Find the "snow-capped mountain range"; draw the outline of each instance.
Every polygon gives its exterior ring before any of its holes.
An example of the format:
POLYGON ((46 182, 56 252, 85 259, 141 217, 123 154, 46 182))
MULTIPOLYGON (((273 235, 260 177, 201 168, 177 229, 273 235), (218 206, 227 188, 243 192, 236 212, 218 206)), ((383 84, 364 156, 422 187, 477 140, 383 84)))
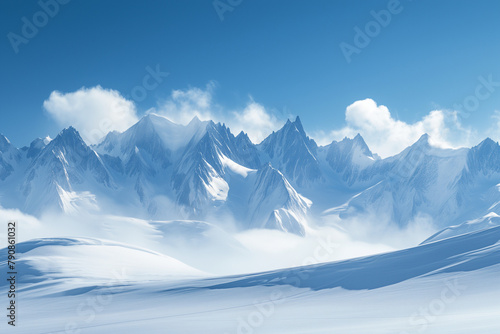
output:
POLYGON ((194 219, 217 223, 231 220, 239 229, 268 228, 304 235, 312 225, 321 224, 322 217, 334 214, 343 219, 369 215, 387 220, 398 226, 405 226, 419 217, 427 217, 439 229, 500 213, 500 145, 488 138, 475 147, 453 150, 432 147, 426 134, 414 144, 395 156, 383 159, 372 153, 360 135, 324 146, 319 146, 305 132, 299 118, 288 122, 278 131, 271 133, 261 144, 254 144, 243 131, 236 136, 223 124, 194 119, 187 125, 175 124, 163 116, 149 114, 123 133, 110 132, 99 145, 89 146, 83 141, 77 130, 71 127, 63 130, 56 138, 35 139, 29 147, 17 148, 0 134, 0 207, 19 209, 37 216, 49 210, 67 213, 90 212, 103 212, 148 219, 194 219))

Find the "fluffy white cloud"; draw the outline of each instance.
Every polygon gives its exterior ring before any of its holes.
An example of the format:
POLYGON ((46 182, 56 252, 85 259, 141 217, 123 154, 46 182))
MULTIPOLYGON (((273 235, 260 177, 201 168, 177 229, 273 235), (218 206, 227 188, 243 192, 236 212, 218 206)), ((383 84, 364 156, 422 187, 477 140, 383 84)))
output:
POLYGON ((202 120, 214 120, 213 110, 214 108, 212 94, 215 84, 211 82, 206 87, 204 90, 199 88, 192 88, 185 90, 173 90, 169 99, 156 110, 154 111, 165 116, 175 123, 186 124, 196 116, 202 120))
POLYGON ((500 111, 496 110, 495 110, 491 117, 490 125, 489 127, 486 131, 486 135, 492 139, 496 141, 500 141, 500 111))
POLYGON ((211 120, 224 123, 228 126, 234 134, 244 131, 254 143, 259 143, 273 131, 277 130, 283 125, 284 121, 279 119, 271 113, 263 106, 257 103, 251 99, 243 109, 234 111, 228 111, 215 103, 213 99, 214 83, 209 83, 205 89, 196 88, 192 88, 185 90, 174 90, 168 100, 161 104, 158 109, 151 109, 150 112, 154 112, 165 116, 175 123, 186 124, 196 116, 202 120, 211 120))
POLYGON ((74 126, 80 133, 83 139, 89 144, 94 144, 98 142, 110 131, 124 131, 138 121, 137 113, 134 103, 124 98, 117 90, 105 89, 100 86, 89 88, 82 88, 74 92, 66 93, 62 93, 58 91, 53 91, 43 105, 48 114, 62 127, 74 126))
POLYGON ((345 115, 346 124, 344 128, 333 131, 325 136, 317 136, 322 144, 332 140, 340 140, 346 137, 353 137, 359 132, 373 151, 383 157, 391 156, 400 152, 405 148, 418 140, 420 136, 426 133, 430 136, 431 144, 440 147, 451 148, 467 146, 471 143, 472 131, 461 126, 457 113, 453 111, 434 110, 417 122, 410 124, 393 118, 386 106, 378 105, 371 98, 355 102, 347 107, 345 115))
POLYGON ((234 117, 227 122, 229 126, 234 133, 238 133, 242 131, 246 132, 254 143, 259 143, 269 135, 269 134, 283 126, 283 122, 279 120, 273 115, 267 112, 264 106, 253 101, 252 101, 241 111, 233 112, 234 117))

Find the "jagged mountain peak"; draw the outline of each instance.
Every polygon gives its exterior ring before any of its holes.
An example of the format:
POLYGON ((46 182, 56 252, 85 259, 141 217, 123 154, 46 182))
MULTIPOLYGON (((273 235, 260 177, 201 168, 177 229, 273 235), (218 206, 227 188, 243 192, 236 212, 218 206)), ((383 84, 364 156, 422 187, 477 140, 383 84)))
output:
POLYGON ((500 145, 496 142, 489 138, 485 138, 482 142, 468 150, 467 161, 467 171, 472 174, 481 172, 482 174, 487 175, 492 173, 496 173, 500 172, 500 145))
POLYGON ((63 129, 47 146, 55 147, 64 146, 72 147, 77 148, 88 147, 83 140, 79 133, 74 127, 70 126, 70 127, 63 129))
POLYGON ((427 133, 424 133, 424 134, 420 136, 418 140, 409 147, 411 148, 431 148, 430 137, 427 133))
POLYGON ((280 130, 274 132, 256 146, 268 156, 267 160, 272 162, 274 166, 284 173, 293 183, 300 185, 305 185, 321 179, 321 174, 317 158, 317 144, 307 136, 303 129, 300 118, 296 118, 293 122, 289 120, 286 123, 280 130))
POLYGON ((236 137, 237 140, 244 140, 246 141, 247 139, 250 140, 248 136, 248 134, 243 131, 240 131, 240 132, 236 137))
POLYGON ((398 155, 388 158, 388 160, 395 158, 400 158, 404 157, 413 161, 419 161, 424 162, 423 157, 448 157, 465 156, 470 149, 466 148, 450 148, 444 147, 438 143, 434 141, 428 134, 423 134, 415 143, 408 147, 400 153, 398 155))
POLYGON ((480 150, 487 149, 495 149, 499 147, 499 146, 498 142, 495 141, 488 137, 485 139, 476 146, 472 148, 475 149, 482 149, 480 150))
POLYGON ((365 147, 368 149, 368 145, 366 143, 364 139, 361 135, 360 133, 356 133, 358 134, 351 140, 358 145, 365 147))
MULTIPOLYGON (((426 156, 431 152, 433 148, 438 150, 442 149, 434 147, 430 144, 430 136, 425 133, 419 137, 419 139, 399 153, 393 156, 388 158, 387 160, 392 160, 407 159, 412 156, 417 156, 422 158, 422 157, 426 156)), ((414 160, 416 159, 411 159, 414 160)))
POLYGON ((365 155, 370 157, 374 157, 374 155, 369 148, 365 141, 363 137, 358 133, 353 139, 346 137, 341 141, 339 142, 334 141, 328 146, 337 146, 341 147, 346 150, 353 150, 357 148, 358 149, 365 155))
POLYGON ((200 123, 201 121, 197 115, 195 115, 190 122, 193 122, 200 123))
POLYGON ((98 149, 114 156, 118 156, 123 153, 126 153, 136 146, 139 148, 143 147, 147 152, 164 154, 166 150, 173 152, 180 150, 187 146, 194 137, 198 141, 206 132, 211 121, 201 121, 196 117, 191 120, 187 125, 178 124, 173 122, 164 116, 153 113, 149 113, 141 118, 139 121, 123 133, 110 133, 102 143, 98 147, 98 149))
POLYGON ((303 137, 305 138, 303 139, 311 140, 306 134, 305 132, 299 116, 297 116, 293 122, 289 119, 288 119, 284 126, 279 130, 275 133, 281 133, 280 132, 289 134, 291 132, 298 132, 302 138, 303 137))
POLYGON ((326 159, 328 163, 333 170, 341 175, 343 180, 349 184, 356 182, 362 170, 367 168, 380 159, 378 156, 373 154, 360 134, 358 134, 353 138, 344 138, 341 142, 334 141, 326 147, 326 159))
POLYGON ((4 152, 8 150, 11 146, 11 144, 7 137, 6 137, 2 134, 0 134, 0 152, 4 152))

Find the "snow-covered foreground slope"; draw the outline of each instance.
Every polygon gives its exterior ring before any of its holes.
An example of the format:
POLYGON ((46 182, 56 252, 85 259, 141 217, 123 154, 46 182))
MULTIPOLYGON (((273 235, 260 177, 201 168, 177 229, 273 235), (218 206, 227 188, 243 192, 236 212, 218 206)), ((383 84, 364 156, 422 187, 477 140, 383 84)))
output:
POLYGON ((455 226, 451 226, 440 231, 436 233, 424 241, 423 243, 427 243, 444 239, 475 231, 486 229, 496 226, 500 226, 500 216, 492 211, 483 217, 469 221, 463 223, 455 226))
MULTIPOLYGON (((144 272, 100 282, 77 279, 83 274, 74 267, 67 277, 55 277, 62 252, 44 252, 44 258, 53 263, 45 268, 35 261, 29 262, 36 254, 36 250, 66 248, 70 252, 81 243, 100 244, 96 241, 87 241, 60 239, 32 241, 18 245, 26 253, 25 270, 38 270, 37 281, 21 278, 19 294, 19 325, 16 333, 259 333, 498 333, 500 329, 498 317, 500 313, 498 277, 500 273, 500 226, 399 251, 349 260, 255 274, 215 278, 146 281, 143 275, 151 269, 154 274, 160 269, 143 268, 144 272)), ((86 262, 98 261, 96 253, 85 258, 86 262)))
MULTIPOLYGON (((184 277, 200 277, 206 274, 183 263, 173 258, 159 253, 125 244, 97 239, 83 238, 45 238, 41 239, 35 239, 22 243, 17 246, 18 261, 16 263, 17 269, 22 277, 20 282, 43 286, 47 284, 87 286, 95 284, 99 285, 107 282, 116 276, 123 280, 144 281, 176 279, 184 277)), ((3 272, 7 272, 6 262, 2 262, 0 266, 3 272)), ((5 286, 6 281, 1 281, 0 286, 5 286)))

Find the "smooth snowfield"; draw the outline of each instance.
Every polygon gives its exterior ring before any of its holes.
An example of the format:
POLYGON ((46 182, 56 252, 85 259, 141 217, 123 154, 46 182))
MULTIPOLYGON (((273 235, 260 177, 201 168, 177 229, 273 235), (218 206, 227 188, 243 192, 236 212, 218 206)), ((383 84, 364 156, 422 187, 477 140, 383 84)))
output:
MULTIPOLYGON (((148 280, 143 274, 156 273, 156 269, 148 268, 129 274, 120 270, 121 263, 94 271, 67 270, 66 265, 60 267, 56 265, 65 252, 69 252, 76 267, 97 269, 88 264, 102 256, 109 261, 114 257, 108 252, 86 256, 86 263, 80 263, 74 255, 83 244, 89 247, 125 247, 133 251, 133 247, 84 239, 44 239, 19 244, 20 259, 24 258, 23 273, 37 271, 36 280, 21 278, 19 289, 19 323, 15 333, 323 333, 498 333, 500 329, 498 318, 500 312, 498 278, 500 271, 500 226, 462 235, 404 250, 355 259, 262 273, 215 278, 185 278, 186 274, 193 275, 192 269, 176 262, 180 279, 148 280), (45 260, 53 262, 48 267, 32 260, 40 252, 45 260), (123 274, 104 281, 108 269, 117 270, 123 274), (92 274, 100 278, 92 281, 88 276, 83 281, 80 276, 92 274)), ((5 270, 5 262, 1 262, 0 269, 5 270)), ((162 255, 151 252, 158 260, 162 255)))

